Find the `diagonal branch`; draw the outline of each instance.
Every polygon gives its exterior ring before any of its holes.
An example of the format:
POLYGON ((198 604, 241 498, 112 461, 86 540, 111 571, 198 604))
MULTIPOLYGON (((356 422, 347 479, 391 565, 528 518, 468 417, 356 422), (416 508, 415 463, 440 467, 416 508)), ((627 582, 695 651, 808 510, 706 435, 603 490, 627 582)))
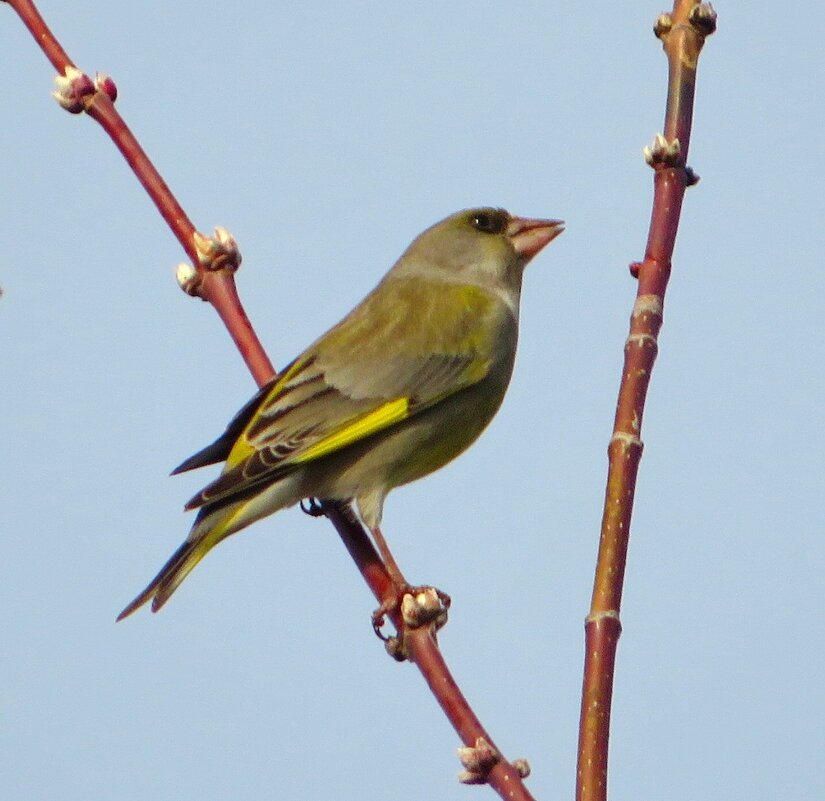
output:
POLYGON ((663 306, 685 188, 698 180, 686 165, 692 119, 697 61, 706 36, 714 32, 716 16, 711 6, 692 0, 676 0, 672 14, 663 14, 656 22, 655 33, 662 41, 669 65, 668 93, 664 131, 645 152, 646 160, 655 169, 653 210, 644 261, 631 266, 631 273, 638 278, 637 295, 631 318, 613 432, 608 451, 609 466, 600 541, 591 607, 585 626, 585 660, 580 723, 577 780, 578 801, 605 801, 607 794, 608 745, 614 669, 617 644, 621 632, 620 607, 637 474, 643 446, 640 437, 646 393, 658 349, 658 335, 663 319, 663 306))
MULTIPOLYGON (((220 228, 212 238, 198 232, 114 106, 118 91, 110 77, 99 74, 94 81, 75 68, 31 0, 4 0, 16 12, 59 74, 56 100, 71 113, 86 113, 100 124, 114 142, 193 263, 178 268, 178 281, 185 291, 210 303, 218 312, 259 387, 272 379, 276 373, 245 313, 236 290, 234 273, 240 263, 240 255, 233 239, 220 228)), ((399 633, 393 640, 396 655, 402 655, 416 664, 466 747, 459 750, 466 769, 461 778, 467 783, 489 783, 503 798, 522 801, 533 799, 521 780, 530 772, 521 759, 512 764, 505 761, 473 712, 450 673, 434 638, 438 623, 420 625, 406 619, 401 601, 412 597, 406 587, 395 584, 365 530, 344 504, 323 502, 323 513, 331 520, 364 579, 399 633)))

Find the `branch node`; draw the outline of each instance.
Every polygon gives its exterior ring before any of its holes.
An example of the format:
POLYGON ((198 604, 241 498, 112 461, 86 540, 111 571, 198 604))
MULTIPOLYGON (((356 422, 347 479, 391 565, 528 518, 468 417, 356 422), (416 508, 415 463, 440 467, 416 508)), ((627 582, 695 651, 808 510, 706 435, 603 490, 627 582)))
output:
POLYGON ((415 629, 427 625, 434 624, 436 630, 440 629, 447 621, 449 602, 449 597, 439 592, 435 587, 416 588, 412 593, 408 592, 403 596, 400 608, 403 621, 408 628, 415 629))
POLYGON ((622 632, 622 626, 618 610, 611 609, 609 610, 604 610, 594 613, 589 614, 585 619, 585 627, 592 624, 598 627, 606 623, 614 624, 617 628, 618 634, 622 632))
POLYGON ((646 163, 653 168, 655 168, 660 165, 668 167, 672 167, 683 166, 681 162, 681 147, 678 137, 669 142, 662 133, 657 133, 652 144, 643 148, 643 153, 646 163))
POLYGON ((242 259, 236 240, 224 227, 215 227, 215 236, 208 237, 195 230, 193 234, 193 240, 198 256, 199 263, 202 269, 213 272, 225 269, 233 273, 237 271, 241 263, 242 259))
POLYGON ((654 316, 659 318, 663 318, 663 303, 661 298, 655 294, 646 294, 637 296, 633 306, 632 315, 632 320, 644 316, 654 316))
POLYGON ((655 36, 661 40, 670 32, 673 26, 673 20, 671 15, 667 13, 661 13, 654 24, 653 29, 655 36))
POLYGON ((642 332, 643 333, 633 333, 628 336, 626 340, 625 347, 626 351, 630 346, 634 345, 640 348, 647 346, 649 346, 657 350, 658 346, 657 337, 651 334, 642 332))
POLYGON ((515 760, 511 763, 513 767, 522 779, 528 778, 531 773, 531 769, 529 763, 526 759, 520 758, 515 760))
POLYGON ((451 600, 448 595, 433 587, 406 587, 399 603, 397 595, 388 597, 372 614, 372 623, 375 634, 383 641, 387 653, 397 661, 404 661, 410 658, 406 643, 406 634, 429 625, 434 641, 439 630, 446 624, 451 600), (393 620, 399 630, 397 635, 386 636, 382 631, 387 615, 394 610, 400 612, 400 621, 393 620))
POLYGON ((643 450, 643 442, 639 437, 631 433, 620 431, 615 431, 610 441, 610 445, 616 444, 620 446, 622 450, 627 451, 634 449, 643 450))
POLYGON ((692 168, 685 166, 686 187, 695 186, 700 180, 700 176, 695 173, 692 168))
POLYGON ((379 629, 376 629, 376 633, 384 640, 384 645, 387 652, 395 661, 400 662, 408 660, 409 656, 403 642, 403 638, 397 636, 385 637, 381 634, 379 629))
MULTIPOLYGON (((487 783, 490 771, 501 759, 501 755, 496 748, 489 743, 484 737, 477 737, 474 746, 462 746, 457 749, 460 762, 465 770, 459 773, 459 781, 464 784, 474 785, 487 783)), ((521 775, 520 770, 516 769, 521 775)))
POLYGON ((700 3, 690 10, 689 21, 694 28, 701 36, 706 37, 713 34, 716 30, 717 26, 717 13, 711 3, 700 3))
POLYGON ((106 94, 112 103, 116 101, 118 93, 117 87, 113 79, 108 75, 104 73, 96 73, 94 84, 95 90, 106 94))
POLYGON ((87 99, 93 96, 96 91, 95 85, 87 75, 72 65, 67 65, 64 69, 64 74, 55 76, 54 81, 56 88, 52 95, 61 107, 72 114, 80 114, 85 110, 87 99))
POLYGON ((187 294, 193 297, 200 297, 200 275, 194 266, 188 263, 183 262, 177 265, 175 277, 176 281, 181 289, 187 294))

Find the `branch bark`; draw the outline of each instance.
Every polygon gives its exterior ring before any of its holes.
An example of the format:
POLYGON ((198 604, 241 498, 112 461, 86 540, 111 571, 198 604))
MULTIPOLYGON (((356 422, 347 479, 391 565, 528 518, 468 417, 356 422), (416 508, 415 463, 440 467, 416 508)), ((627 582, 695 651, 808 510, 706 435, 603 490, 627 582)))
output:
POLYGON ((686 165, 691 128, 698 57, 706 37, 715 30, 716 15, 711 6, 691 0, 676 0, 672 13, 659 16, 654 31, 662 42, 670 66, 664 132, 644 154, 655 171, 653 209, 644 261, 631 265, 631 272, 639 281, 630 323, 612 438, 608 449, 609 465, 598 557, 591 606, 585 625, 585 658, 580 723, 576 796, 579 801, 607 801, 608 749, 613 682, 617 644, 621 632, 620 609, 637 474, 643 447, 640 435, 647 389, 658 350, 658 335, 663 319, 664 302, 685 188, 698 180, 686 165))

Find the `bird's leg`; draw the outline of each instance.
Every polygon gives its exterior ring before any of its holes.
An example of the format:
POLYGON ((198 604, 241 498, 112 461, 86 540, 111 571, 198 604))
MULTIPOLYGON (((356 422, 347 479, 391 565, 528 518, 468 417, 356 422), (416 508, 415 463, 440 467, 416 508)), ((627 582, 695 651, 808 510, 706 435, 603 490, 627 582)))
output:
POLYGON ((379 527, 371 528, 371 534, 386 567, 389 575, 395 585, 399 588, 407 588, 409 586, 392 554, 382 533, 379 527))
POLYGON ((376 563, 380 564, 385 577, 391 582, 389 588, 384 581, 378 587, 367 581, 381 600, 380 606, 373 612, 372 621, 375 634, 384 641, 388 652, 396 659, 401 661, 407 658, 404 642, 404 630, 431 626, 433 634, 446 623, 450 600, 449 596, 432 587, 413 587, 406 581, 381 532, 379 527, 361 526, 352 503, 322 500, 303 508, 306 513, 316 515, 318 507, 334 521, 340 517, 353 524, 358 524, 358 531, 363 537, 363 541, 354 539, 344 532, 342 539, 364 575, 373 574, 376 563), (385 636, 382 631, 386 616, 390 613, 396 621, 396 612, 399 618, 398 636, 385 636), (367 532, 371 532, 373 543, 368 542, 367 532))
POLYGON ((399 631, 400 637, 385 637, 381 631, 386 613, 399 609, 404 624, 407 628, 412 629, 427 625, 433 625, 433 634, 446 623, 450 600, 448 595, 432 587, 414 587, 407 582, 393 556, 379 527, 371 528, 373 538, 396 591, 395 597, 385 600, 373 613, 373 626, 377 635, 384 640, 388 651, 394 658, 400 661, 407 657, 403 642, 403 633, 399 631))
MULTIPOLYGON (((393 642, 395 638, 387 638, 381 631, 387 614, 400 607, 403 596, 408 590, 409 586, 392 554, 379 526, 370 529, 372 536, 388 574, 395 589, 395 595, 383 601, 379 607, 373 611, 372 616, 373 628, 376 634, 387 643, 393 642)), ((392 654, 400 661, 405 658, 399 650, 399 654, 392 654)))
POLYGON ((370 530, 392 581, 399 590, 401 596, 409 594, 416 596, 423 592, 432 592, 445 611, 449 608, 451 601, 450 596, 436 588, 425 586, 413 586, 408 583, 401 572, 379 528, 377 527, 370 530))

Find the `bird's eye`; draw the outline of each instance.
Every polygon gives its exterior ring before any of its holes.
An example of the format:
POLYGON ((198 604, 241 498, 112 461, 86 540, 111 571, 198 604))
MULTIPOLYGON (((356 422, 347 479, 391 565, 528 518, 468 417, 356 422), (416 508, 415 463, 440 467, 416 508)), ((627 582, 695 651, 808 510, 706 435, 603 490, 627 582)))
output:
POLYGON ((484 233, 497 234, 502 232, 506 224, 506 213, 500 210, 486 210, 473 213, 470 220, 472 226, 476 229, 484 233))

